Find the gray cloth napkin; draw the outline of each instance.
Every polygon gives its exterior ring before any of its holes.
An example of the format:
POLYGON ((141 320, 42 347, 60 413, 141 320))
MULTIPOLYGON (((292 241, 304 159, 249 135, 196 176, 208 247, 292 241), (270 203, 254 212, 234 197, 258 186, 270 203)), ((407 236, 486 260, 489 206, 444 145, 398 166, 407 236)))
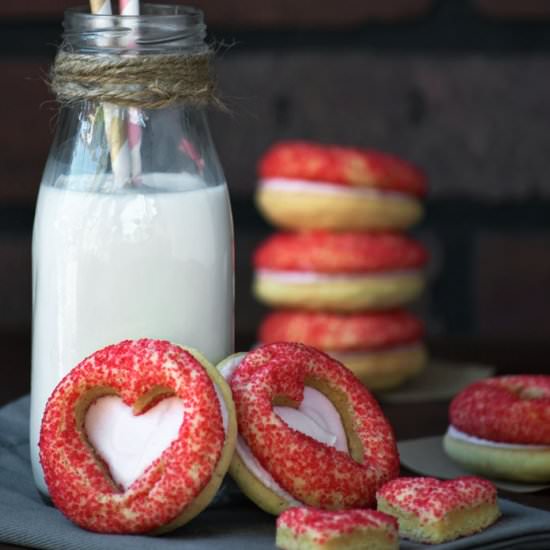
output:
MULTIPOLYGON (((0 541, 27 547, 57 550, 144 550, 148 549, 215 550, 239 550, 274 549, 275 520, 242 498, 231 496, 231 503, 227 502, 227 496, 218 499, 219 504, 209 508, 191 522, 171 534, 157 538, 142 536, 100 535, 80 529, 67 520, 53 507, 44 503, 35 489, 30 468, 28 431, 29 399, 24 397, 0 409, 0 541)), ((550 513, 501 500, 503 518, 486 532, 436 547, 443 550, 474 549, 492 550, 503 549, 550 550, 550 513)), ((404 541, 400 544, 402 549, 436 548, 404 541)))

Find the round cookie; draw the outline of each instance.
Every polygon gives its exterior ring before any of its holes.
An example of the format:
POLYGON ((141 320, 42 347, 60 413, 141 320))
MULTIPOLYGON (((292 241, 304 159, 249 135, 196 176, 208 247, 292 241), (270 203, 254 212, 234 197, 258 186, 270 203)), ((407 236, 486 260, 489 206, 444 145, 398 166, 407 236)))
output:
POLYGON ((256 202, 263 215, 276 226, 289 230, 323 229, 335 231, 405 229, 417 222, 422 216, 423 210, 420 198, 426 193, 426 177, 421 171, 409 163, 391 155, 377 151, 323 145, 305 142, 281 142, 269 149, 259 162, 258 173, 260 179, 256 194, 256 202))
POLYGON ((344 364, 371 390, 385 390, 396 386, 419 373, 427 364, 427 353, 422 341, 424 330, 422 322, 411 314, 403 310, 346 314, 285 310, 270 313, 260 325, 259 339, 263 344, 281 341, 300 342, 324 351, 344 364))
POLYGON ((271 306, 337 312, 354 312, 368 310, 393 308, 414 300, 423 290, 425 282, 423 268, 427 262, 427 253, 424 247, 416 241, 396 233, 360 233, 356 232, 336 233, 317 231, 298 233, 276 233, 259 246, 254 255, 255 272, 253 290, 259 300, 271 306))
POLYGON ((239 486, 256 504, 269 513, 278 514, 289 507, 303 504, 328 509, 341 509, 373 505, 376 488, 398 474, 399 462, 395 442, 391 428, 373 397, 345 367, 321 352, 300 344, 280 343, 261 346, 248 354, 225 361, 218 368, 230 383, 236 404, 239 434, 230 472, 239 486))
POLYGON ((143 339, 135 341, 124 341, 98 351, 80 363, 63 378, 49 398, 43 417, 39 443, 41 464, 52 501, 68 518, 85 529, 107 533, 161 533, 177 528, 193 518, 212 500, 229 466, 234 449, 237 431, 234 405, 229 388, 216 369, 196 351, 158 340, 143 339), (176 398, 181 401, 183 415, 174 438, 169 445, 129 486, 123 487, 114 480, 107 461, 89 441, 86 423, 90 409, 118 395, 127 407, 131 407, 134 415, 146 415, 166 399, 176 398))
POLYGON ((444 438, 444 449, 451 458, 470 471, 497 478, 523 482, 550 482, 550 376, 536 375, 517 375, 490 378, 470 385, 453 399, 450 408, 450 427, 444 438))

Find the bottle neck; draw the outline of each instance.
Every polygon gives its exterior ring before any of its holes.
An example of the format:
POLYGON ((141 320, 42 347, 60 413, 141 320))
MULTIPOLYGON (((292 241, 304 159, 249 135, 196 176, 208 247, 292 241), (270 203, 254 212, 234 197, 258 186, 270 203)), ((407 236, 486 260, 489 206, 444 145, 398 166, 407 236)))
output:
POLYGON ((144 187, 141 179, 149 174, 180 174, 185 179, 198 178, 207 186, 217 185, 224 180, 207 124, 204 107, 217 102, 210 67, 211 53, 204 41, 206 29, 201 11, 177 6, 144 5, 141 16, 105 16, 86 13, 83 8, 66 11, 64 41, 51 72, 51 86, 62 108, 58 123, 58 128, 44 176, 45 180, 56 186, 61 182, 78 182, 82 189, 103 192, 119 192, 144 187))
POLYGON ((211 52, 204 40, 206 31, 202 12, 193 8, 177 6, 143 4, 143 16, 93 15, 80 8, 66 11, 64 41, 57 56, 52 72, 51 86, 61 104, 84 100, 97 101, 128 108, 151 109, 164 108, 179 104, 186 104, 200 107, 217 102, 210 67, 211 52))
POLYGON ((65 12, 62 50, 73 53, 90 54, 131 55, 156 55, 199 54, 209 50, 205 42, 206 30, 203 14, 200 10, 186 6, 170 5, 156 5, 144 3, 139 16, 95 15, 87 12, 84 7, 69 9, 65 12))

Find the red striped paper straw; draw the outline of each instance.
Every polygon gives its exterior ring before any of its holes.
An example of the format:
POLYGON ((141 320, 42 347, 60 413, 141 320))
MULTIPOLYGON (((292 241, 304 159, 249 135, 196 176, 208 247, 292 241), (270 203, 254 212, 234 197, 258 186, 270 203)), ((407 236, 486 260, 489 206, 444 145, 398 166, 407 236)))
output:
POLYGON ((119 0, 119 7, 120 15, 125 16, 139 16, 140 12, 139 0, 119 0))

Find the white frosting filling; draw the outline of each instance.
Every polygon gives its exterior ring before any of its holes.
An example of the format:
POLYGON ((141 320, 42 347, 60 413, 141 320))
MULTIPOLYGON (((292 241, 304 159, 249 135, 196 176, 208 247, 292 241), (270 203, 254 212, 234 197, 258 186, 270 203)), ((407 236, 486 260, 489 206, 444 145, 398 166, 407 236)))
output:
POLYGON ((401 201, 412 199, 411 195, 398 191, 382 189, 370 187, 354 187, 347 185, 340 185, 329 182, 287 178, 266 178, 259 181, 259 186, 271 189, 290 192, 300 192, 320 194, 341 195, 345 195, 353 197, 364 197, 381 198, 401 201))
POLYGON ((213 383, 214 389, 216 393, 219 402, 222 419, 223 428, 226 436, 227 436, 228 426, 228 413, 227 409, 223 395, 221 391, 215 383, 213 383))
POLYGON ((454 426, 450 425, 446 434, 455 439, 460 440, 475 445, 497 448, 504 449, 527 449, 550 450, 550 446, 546 445, 520 444, 513 444, 488 440, 467 434, 455 428, 454 426))
POLYGON ((246 353, 242 352, 230 356, 221 362, 217 367, 220 373, 229 384, 234 372, 246 355, 246 353))
MULTIPOLYGON (((181 426, 185 419, 183 401, 176 397, 167 397, 143 414, 135 415, 130 407, 125 404, 120 397, 112 395, 100 398, 90 406, 86 414, 84 427, 90 443, 107 464, 113 480, 125 490, 138 478, 142 475, 147 468, 177 437, 181 426)), ((214 383, 220 405, 224 429, 227 434, 228 413, 221 392, 214 383)))
MULTIPOLYGON (((325 395, 312 387, 305 387, 303 399, 298 408, 275 406, 274 411, 288 426, 297 431, 305 434, 320 442, 344 452, 349 453, 346 434, 339 412, 325 395)), ((299 505, 300 503, 279 485, 270 474, 259 462, 242 437, 238 434, 236 447, 236 451, 248 470, 265 486, 292 504, 299 505)), ((223 376, 229 381, 245 354, 239 354, 224 362, 219 368, 223 376)))
POLYGON ((421 270, 401 270, 385 271, 381 273, 373 273, 369 272, 342 274, 329 274, 307 271, 277 270, 262 268, 255 271, 258 277, 284 283, 289 283, 306 284, 314 282, 330 281, 352 281, 360 279, 381 280, 405 276, 411 276, 419 274, 421 270))

